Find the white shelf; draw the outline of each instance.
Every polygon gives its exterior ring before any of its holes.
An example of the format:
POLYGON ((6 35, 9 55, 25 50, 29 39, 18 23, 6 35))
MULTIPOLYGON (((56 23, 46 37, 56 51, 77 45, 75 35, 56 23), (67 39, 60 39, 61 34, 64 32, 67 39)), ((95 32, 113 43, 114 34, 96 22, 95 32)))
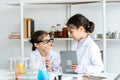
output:
POLYGON ((102 0, 53 0, 49 1, 43 0, 45 1, 31 1, 27 2, 25 1, 22 3, 31 4, 67 4, 68 3, 75 4, 78 3, 76 4, 83 3, 89 3, 98 2, 102 0))
POLYGON ((120 0, 106 0, 106 2, 112 2, 110 3, 117 2, 115 3, 120 2, 120 0))
MULTIPOLYGON (((94 3, 102 1, 103 0, 63 0, 65 1, 61 0, 57 0, 59 1, 53 0, 49 1, 23 1, 23 4, 28 4, 32 5, 30 4, 35 5, 48 4, 77 4, 90 3, 94 3)), ((10 2, 8 3, 0 3, 0 6, 20 6, 20 2, 10 2)), ((106 2, 110 3, 117 2, 115 3, 120 2, 120 0, 106 0, 106 2)))
MULTIPOLYGON (((54 38, 54 40, 73 40, 73 38, 54 38)), ((30 39, 31 38, 28 38, 24 39, 24 42, 28 42, 30 39)))
POLYGON ((20 6, 20 3, 0 3, 0 6, 20 6))
POLYGON ((73 40, 73 38, 54 38, 54 40, 73 40))
MULTIPOLYGON (((106 39, 106 41, 120 41, 120 39, 106 39)), ((104 39, 98 38, 96 39, 92 39, 95 41, 102 41, 104 39)))
MULTIPOLYGON (((23 1, 23 4, 34 5, 48 4, 77 4, 90 3, 94 3, 102 1, 100 0, 57 0, 59 1, 54 0, 48 1, 45 0, 41 1, 23 1)), ((17 2, 10 2, 8 3, 0 3, 0 6, 20 6, 20 2, 15 3, 17 2)))
MULTIPOLYGON (((49 1, 43 0, 45 1, 23 1, 23 3, 28 4, 36 4, 34 5, 39 4, 65 4, 69 3, 74 4, 87 3, 94 3, 102 1, 103 0, 63 0, 65 1, 61 0, 57 0, 59 1, 53 0, 49 1)), ((20 6, 20 2, 8 2, 10 3, 5 2, 7 3, 0 3, 0 5, 5 5, 5 6, 7 5, 10 6, 8 5, 13 6, 20 6)), ((106 2, 120 2, 120 0, 106 0, 106 2)))
POLYGON ((108 41, 120 41, 120 39, 105 39, 108 41))
POLYGON ((103 39, 99 38, 96 38, 92 40, 96 41, 101 41, 103 39))
MULTIPOLYGON (((75 40, 72 38, 54 38, 54 40, 63 40, 61 41, 68 40, 75 40)), ((108 41, 120 41, 120 39, 105 39, 108 41)), ((96 41, 102 41, 104 39, 98 38, 92 40, 96 41)), ((30 39, 29 37, 28 39, 24 39, 24 42, 28 42, 30 39)))
POLYGON ((30 39, 31 38, 28 38, 24 39, 24 42, 28 42, 30 39))

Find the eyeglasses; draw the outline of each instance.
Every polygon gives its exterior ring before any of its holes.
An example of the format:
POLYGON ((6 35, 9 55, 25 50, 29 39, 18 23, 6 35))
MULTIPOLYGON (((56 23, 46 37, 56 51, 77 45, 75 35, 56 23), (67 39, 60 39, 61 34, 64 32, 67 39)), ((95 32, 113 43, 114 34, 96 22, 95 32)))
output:
POLYGON ((53 43, 54 41, 54 39, 52 38, 50 39, 48 39, 36 41, 38 43, 44 42, 42 43, 47 44, 50 42, 53 43))

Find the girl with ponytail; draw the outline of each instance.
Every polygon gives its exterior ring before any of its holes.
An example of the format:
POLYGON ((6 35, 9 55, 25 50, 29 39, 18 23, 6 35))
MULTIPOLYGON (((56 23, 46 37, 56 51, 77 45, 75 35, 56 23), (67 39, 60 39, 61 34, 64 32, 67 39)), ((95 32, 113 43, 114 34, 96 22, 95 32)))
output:
POLYGON ((71 69, 77 73, 82 73, 80 74, 89 73, 99 73, 103 71, 103 64, 102 62, 100 50, 96 43, 92 39, 89 35, 90 32, 91 34, 94 30, 95 26, 93 22, 88 20, 86 17, 81 14, 78 14, 74 15, 70 18, 66 24, 69 32, 70 32, 70 37, 72 37, 75 41, 74 45, 73 43, 73 47, 72 49, 76 51, 78 64, 72 65, 71 64, 71 69))

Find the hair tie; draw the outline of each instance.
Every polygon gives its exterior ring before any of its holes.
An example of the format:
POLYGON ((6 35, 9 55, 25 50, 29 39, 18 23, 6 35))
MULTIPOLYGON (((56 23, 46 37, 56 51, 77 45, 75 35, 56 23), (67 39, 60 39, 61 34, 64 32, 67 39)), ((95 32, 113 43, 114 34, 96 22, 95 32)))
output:
POLYGON ((88 25, 88 30, 90 26, 91 25, 88 25))

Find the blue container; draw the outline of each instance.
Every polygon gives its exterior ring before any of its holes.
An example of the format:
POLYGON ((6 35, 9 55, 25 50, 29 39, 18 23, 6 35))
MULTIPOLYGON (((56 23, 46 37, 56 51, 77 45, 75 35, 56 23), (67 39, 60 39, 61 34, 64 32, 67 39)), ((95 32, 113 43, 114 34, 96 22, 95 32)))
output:
POLYGON ((37 80, 49 80, 49 74, 47 70, 40 70, 38 71, 37 80))

